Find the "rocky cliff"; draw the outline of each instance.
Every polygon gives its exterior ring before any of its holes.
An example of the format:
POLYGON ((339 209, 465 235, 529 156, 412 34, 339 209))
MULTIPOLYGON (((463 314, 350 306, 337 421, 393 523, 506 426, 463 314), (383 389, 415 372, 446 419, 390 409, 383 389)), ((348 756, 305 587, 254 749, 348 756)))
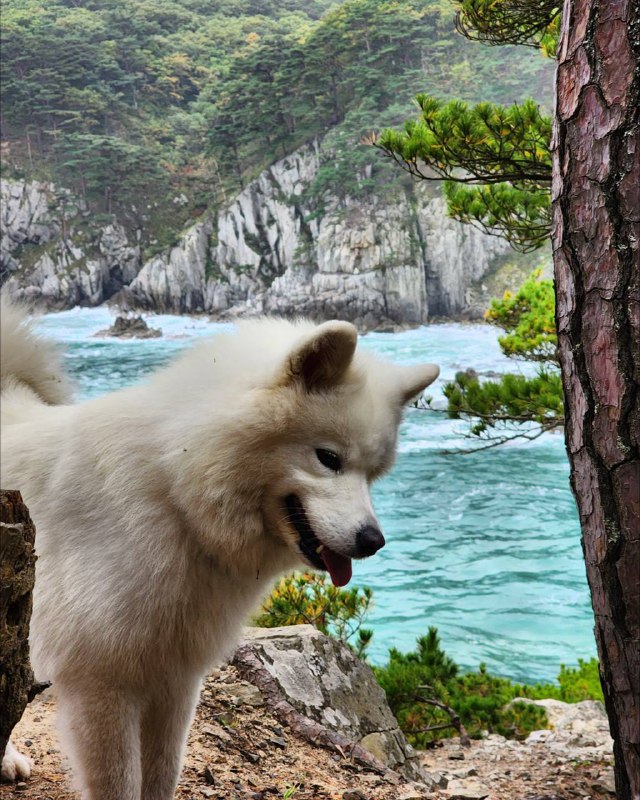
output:
POLYGON ((109 299, 128 307, 177 312, 205 312, 228 317, 257 313, 302 314, 319 318, 340 317, 370 328, 382 324, 418 324, 433 316, 454 316, 469 310, 469 288, 495 268, 507 244, 447 218, 442 200, 432 187, 413 183, 389 196, 339 201, 330 197, 312 201, 306 192, 319 167, 318 148, 312 144, 279 161, 265 171, 222 210, 201 220, 185 231, 176 245, 144 260, 139 243, 142 231, 129 231, 114 221, 100 225, 80 202, 50 184, 2 180, 1 263, 5 292, 50 308, 101 304, 109 299))

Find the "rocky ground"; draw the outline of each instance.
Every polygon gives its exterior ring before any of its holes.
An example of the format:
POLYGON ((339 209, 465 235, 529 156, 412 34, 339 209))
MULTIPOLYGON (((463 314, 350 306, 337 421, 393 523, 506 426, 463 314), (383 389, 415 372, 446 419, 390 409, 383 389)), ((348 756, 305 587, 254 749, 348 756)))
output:
MULTIPOLYGON (((382 776, 354 764, 348 753, 331 753, 297 737, 279 723, 254 685, 241 680, 233 666, 215 672, 206 682, 189 739, 185 766, 175 800, 272 800, 276 798, 292 800, 406 800, 422 798, 448 800, 610 800, 613 796, 611 758, 601 709, 595 704, 580 704, 568 714, 566 705, 549 701, 548 715, 555 727, 554 731, 534 733, 525 744, 509 741, 495 735, 473 743, 469 749, 463 749, 455 738, 421 754, 421 760, 431 776, 429 789, 392 775, 382 776)), ((36 762, 32 778, 27 783, 0 786, 0 796, 41 800, 77 800, 79 796, 72 791, 70 774, 55 734, 55 697, 50 690, 33 702, 15 732, 15 743, 36 762)))

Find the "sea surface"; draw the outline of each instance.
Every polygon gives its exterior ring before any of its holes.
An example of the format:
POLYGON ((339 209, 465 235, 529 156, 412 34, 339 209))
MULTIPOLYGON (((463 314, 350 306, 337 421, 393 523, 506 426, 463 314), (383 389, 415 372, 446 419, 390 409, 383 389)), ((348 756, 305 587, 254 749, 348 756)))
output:
MULTIPOLYGON (((429 626, 437 625, 446 651, 464 668, 475 668, 484 661, 492 672, 523 681, 554 680, 562 663, 570 665, 595 654, 592 615, 580 543, 579 522, 568 482, 568 464, 561 434, 547 434, 533 442, 517 441, 475 454, 449 454, 442 451, 469 447, 464 423, 446 418, 442 385, 461 369, 472 367, 480 373, 519 371, 520 366, 501 355, 496 330, 484 324, 434 324, 398 334, 374 333, 361 337, 361 345, 399 363, 435 362, 441 365, 441 377, 428 391, 436 411, 408 409, 400 433, 399 453, 395 469, 374 487, 374 502, 388 545, 374 558, 354 564, 354 583, 373 588, 374 605, 366 624, 375 631, 369 657, 375 663, 384 663, 390 646, 409 651, 429 626)), ((162 339, 126 341, 93 337, 114 321, 108 309, 76 309, 40 318, 39 329, 67 345, 67 364, 77 384, 78 399, 93 397, 140 380, 197 339, 231 327, 197 318, 150 314, 148 324, 163 329, 162 339)))

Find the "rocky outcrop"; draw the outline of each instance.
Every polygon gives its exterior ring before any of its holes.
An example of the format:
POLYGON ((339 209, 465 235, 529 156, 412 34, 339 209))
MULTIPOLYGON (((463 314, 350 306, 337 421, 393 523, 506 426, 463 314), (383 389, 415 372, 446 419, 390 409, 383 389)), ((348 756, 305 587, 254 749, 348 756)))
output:
POLYGON ((447 218, 443 199, 433 194, 433 187, 416 184, 390 198, 349 199, 339 202, 328 197, 322 210, 305 194, 320 165, 316 146, 308 146, 276 163, 245 188, 215 219, 209 259, 199 255, 191 272, 166 257, 145 266, 126 294, 135 307, 193 310, 204 284, 200 310, 232 317, 265 313, 292 315, 301 314, 322 319, 340 317, 370 328, 386 321, 396 324, 418 324, 430 317, 460 314, 468 305, 466 293, 471 284, 489 271, 496 256, 506 251, 507 244, 447 218))
POLYGON ((83 305, 99 305, 134 278, 139 270, 140 248, 130 244, 124 227, 114 222, 103 226, 93 226, 90 221, 91 216, 85 206, 68 192, 49 183, 4 180, 0 181, 1 216, 0 271, 3 281, 3 292, 36 305, 57 309, 83 305))
POLYGON ((458 315, 469 308, 469 287, 493 269, 497 258, 507 250, 507 243, 447 218, 443 201, 433 186, 415 182, 383 197, 311 199, 308 190, 319 168, 318 147, 311 144, 272 165, 212 218, 204 218, 184 232, 177 244, 143 262, 138 241, 142 232, 129 232, 116 222, 100 227, 91 226, 86 207, 50 184, 3 181, 2 250, 0 254, 5 278, 4 291, 52 308, 99 304, 109 299, 123 307, 184 313, 205 312, 228 318, 266 313, 348 319, 367 329, 381 324, 408 325, 423 323, 430 317, 458 315))
POLYGON ((116 304, 143 309, 181 313, 192 313, 210 310, 205 298, 207 265, 210 254, 211 221, 205 220, 192 226, 183 234, 178 244, 146 262, 134 280, 115 300, 116 304))
POLYGON ((107 337, 123 338, 125 339, 136 338, 142 339, 157 338, 162 336, 162 329, 150 328, 141 316, 118 316, 111 327, 97 332, 93 335, 100 338, 107 337))
POLYGON ((439 747, 422 752, 422 765, 433 775, 442 775, 446 787, 443 794, 452 800, 480 800, 484 798, 527 798, 543 800, 572 797, 611 798, 615 795, 612 744, 603 703, 596 701, 585 701, 571 704, 551 699, 535 700, 517 698, 513 703, 531 703, 545 709, 550 729, 532 732, 523 743, 495 734, 488 734, 480 740, 472 740, 470 748, 461 748, 458 737, 441 741, 439 747))
POLYGON ((516 702, 533 704, 544 709, 551 729, 534 731, 527 738, 525 744, 532 745, 544 744, 550 751, 567 758, 579 760, 600 760, 611 756, 613 744, 610 734, 608 719, 602 702, 590 700, 571 704, 553 699, 533 700, 518 698, 516 702))
MULTIPOLYGON (((308 720, 314 720, 329 730, 336 732, 362 747, 385 765, 411 779, 429 780, 429 776, 420 769, 415 751, 408 744, 370 667, 359 659, 344 643, 324 635, 309 624, 268 629, 248 628, 238 651, 242 653, 242 666, 252 662, 247 656, 248 651, 258 669, 254 668, 244 675, 251 681, 262 668, 273 678, 287 702, 308 720)), ((237 656, 234 664, 239 667, 237 656)))

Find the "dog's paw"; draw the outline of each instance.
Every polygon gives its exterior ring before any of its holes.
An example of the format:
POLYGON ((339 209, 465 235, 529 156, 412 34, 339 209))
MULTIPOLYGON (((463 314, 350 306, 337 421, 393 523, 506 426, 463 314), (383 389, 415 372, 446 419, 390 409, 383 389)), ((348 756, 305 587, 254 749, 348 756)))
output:
POLYGON ((21 754, 9 740, 2 761, 0 773, 1 779, 5 781, 26 780, 31 776, 32 762, 30 758, 21 754))

